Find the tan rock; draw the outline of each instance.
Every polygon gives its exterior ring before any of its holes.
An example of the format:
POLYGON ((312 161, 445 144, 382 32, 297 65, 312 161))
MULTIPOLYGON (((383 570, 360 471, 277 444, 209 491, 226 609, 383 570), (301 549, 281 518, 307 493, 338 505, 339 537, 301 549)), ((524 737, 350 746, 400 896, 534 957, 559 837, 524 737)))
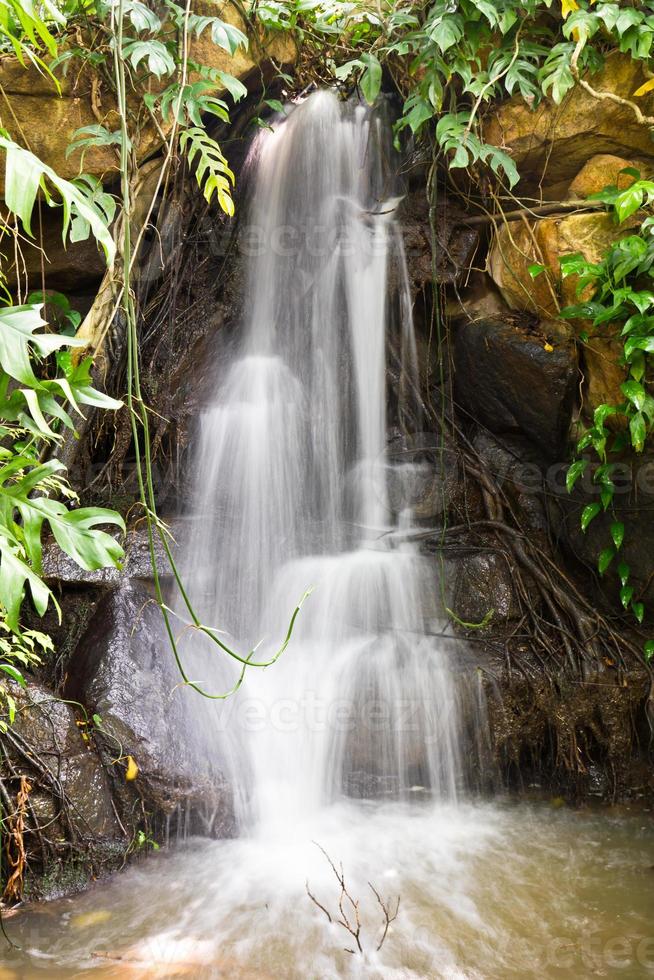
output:
MULTIPOLYGON (((617 186, 621 191, 632 185, 636 177, 622 172, 625 168, 632 168, 640 171, 643 177, 649 176, 649 169, 642 170, 642 161, 630 160, 609 154, 598 154, 590 159, 582 168, 570 185, 568 194, 570 198, 577 198, 584 199, 593 194, 601 192, 606 186, 617 186)), ((645 161, 645 168, 654 166, 652 161, 645 161)))
POLYGON ((559 308, 556 286, 556 275, 548 271, 533 279, 528 270, 534 264, 545 264, 538 245, 535 228, 540 222, 513 221, 502 224, 493 239, 487 261, 487 268, 509 309, 534 313, 542 317, 549 318, 557 316, 559 308))
MULTIPOLYGON (((119 126, 113 96, 105 85, 101 85, 93 73, 75 63, 62 81, 62 95, 58 94, 51 81, 33 68, 23 68, 12 56, 0 58, 0 84, 6 97, 0 106, 0 125, 6 128, 14 139, 30 149, 61 176, 70 179, 78 175, 81 170, 103 178, 118 170, 118 158, 114 148, 89 148, 85 154, 82 168, 78 152, 66 159, 66 150, 76 130, 86 126, 102 124, 112 132, 119 126), (11 112, 7 110, 7 102, 11 102, 11 112)), ((248 53, 239 49, 233 57, 213 43, 208 31, 199 39, 193 39, 190 48, 190 60, 233 74, 244 82, 259 67, 271 66, 271 59, 278 65, 289 65, 295 58, 295 46, 286 35, 273 38, 264 45, 252 41, 248 53)), ((245 31, 244 23, 234 5, 217 0, 195 0, 194 9, 199 13, 217 16, 245 31)), ((143 129, 138 150, 141 160, 152 153, 160 143, 160 135, 150 126, 143 129)), ((4 167, 0 167, 0 197, 4 192, 4 167)))
MULTIPOLYGON (((648 127, 639 124, 632 110, 609 100, 598 100, 579 87, 575 87, 559 106, 546 99, 534 110, 518 97, 503 104, 487 121, 484 132, 486 142, 500 146, 511 153, 526 185, 540 186, 572 181, 587 161, 594 156, 607 154, 630 158, 635 154, 647 159, 654 158, 654 148, 648 127)), ((612 92, 628 99, 645 80, 641 64, 627 55, 613 54, 608 57, 602 71, 587 77, 595 90, 612 92)), ((654 93, 649 93, 637 101, 644 114, 654 115, 654 93)))
MULTIPOLYGON (((583 364, 582 368, 584 376, 583 395, 583 409, 585 414, 590 417, 597 406, 604 403, 616 405, 624 400, 620 392, 620 385, 626 380, 626 370, 619 362, 623 349, 622 343, 615 337, 610 336, 612 325, 603 327, 604 336, 591 336, 583 348, 583 364)), ((611 428, 619 427, 619 420, 608 419, 607 423, 611 428)))
POLYGON ((561 307, 577 303, 577 276, 571 276, 562 280, 560 274, 560 258, 565 255, 580 253, 590 262, 599 262, 611 244, 630 230, 629 225, 616 226, 611 216, 605 213, 583 213, 548 217, 535 221, 513 221, 502 225, 491 246, 488 259, 488 270, 509 307, 515 310, 532 312, 542 317, 556 317, 561 307), (546 271, 534 279, 527 270, 534 264, 545 265, 546 271))

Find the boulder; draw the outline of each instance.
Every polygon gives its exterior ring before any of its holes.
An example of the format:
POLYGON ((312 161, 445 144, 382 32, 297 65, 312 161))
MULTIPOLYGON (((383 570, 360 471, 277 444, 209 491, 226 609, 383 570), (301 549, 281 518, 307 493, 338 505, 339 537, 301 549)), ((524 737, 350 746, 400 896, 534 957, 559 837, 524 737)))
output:
POLYGON ((453 612, 466 624, 480 624, 487 616, 492 615, 491 623, 496 624, 509 621, 519 616, 519 606, 515 596, 511 568, 506 555, 491 551, 481 552, 465 557, 460 561, 455 587, 453 612))
MULTIPOLYGON (((619 362, 623 352, 623 345, 617 337, 599 335, 600 328, 595 328, 597 333, 590 336, 582 351, 582 371, 584 379, 582 408, 585 416, 590 418, 599 404, 618 404, 624 400, 619 388, 627 377, 627 369, 619 362)), ((618 429, 625 421, 619 417, 609 417, 606 424, 609 428, 618 429)))
POLYGON ((616 186, 621 190, 628 188, 636 179, 633 175, 622 173, 625 169, 630 168, 640 171, 642 177, 647 177, 654 166, 654 160, 647 161, 623 158, 610 154, 599 154, 594 156, 583 166, 570 185, 568 193, 570 198, 577 198, 584 199, 603 190, 609 186, 616 186))
POLYGON ((558 339, 547 333, 547 327, 530 324, 528 318, 508 320, 486 318, 476 321, 458 323, 454 333, 455 390, 457 402, 479 423, 499 435, 525 435, 547 458, 555 458, 561 453, 568 434, 578 378, 577 359, 574 344, 565 338, 558 339))
POLYGON ((108 593, 101 599, 71 662, 67 692, 103 719, 98 736, 109 759, 133 757, 139 769, 136 781, 125 782, 125 764, 113 766, 116 796, 127 813, 134 804, 133 791, 137 793, 155 819, 183 814, 186 830, 226 837, 233 829, 232 799, 218 758, 220 744, 200 743, 193 725, 206 706, 198 694, 184 687, 163 628, 160 611, 144 588, 128 581, 119 589, 108 593))
MULTIPOLYGON (((55 821, 59 834, 70 835, 62 816, 63 806, 77 834, 83 838, 119 839, 122 834, 113 812, 109 778, 94 748, 92 739, 88 736, 83 714, 42 686, 31 682, 25 690, 12 683, 11 692, 17 703, 16 719, 4 741, 17 771, 27 775, 31 782, 30 805, 40 825, 55 821), (34 765, 29 762, 29 755, 33 752, 38 760, 34 765), (50 778, 41 770, 41 765, 50 772, 50 778)), ((54 837, 52 830, 46 836, 54 837)))
MULTIPOLYGON (((142 525, 138 527, 129 529, 124 545, 125 557, 122 570, 111 567, 90 571, 81 568, 75 561, 62 551, 52 537, 46 540, 43 553, 43 575, 50 586, 54 584, 79 587, 92 585, 101 588, 118 588, 125 580, 138 579, 150 581, 153 577, 147 529, 142 525)), ((155 534, 155 551, 158 571, 162 577, 169 576, 171 572, 162 543, 155 534)), ((174 522, 170 525, 172 546, 177 535, 183 533, 183 526, 181 522, 174 522)))
MULTIPOLYGON (((590 262, 600 262, 611 245, 631 230, 632 224, 628 222, 618 227, 608 213, 575 213, 544 218, 530 222, 514 221, 502 224, 493 239, 488 258, 488 271, 510 309, 528 311, 543 317, 556 317, 562 307, 580 302, 576 290, 579 277, 573 275, 561 280, 560 259, 565 255, 580 253, 590 262), (528 270, 534 264, 544 265, 547 270, 534 278, 528 270)), ((590 298, 592 289, 583 294, 583 298, 590 298)))
MULTIPOLYGON (((610 154, 630 159, 635 155, 649 159, 654 157, 654 148, 648 127, 640 124, 631 109, 607 99, 597 99, 577 86, 566 97, 560 106, 545 98, 534 110, 519 98, 513 98, 502 105, 488 119, 484 128, 484 141, 501 147, 510 153, 523 177, 522 186, 542 189, 557 184, 568 185, 590 158, 602 154, 610 154)), ((614 53, 608 56, 600 72, 588 76, 588 80, 596 91, 614 93, 628 100, 645 79, 642 63, 625 54, 614 53)), ((654 115, 654 92, 639 99, 639 106, 645 115, 654 115)))

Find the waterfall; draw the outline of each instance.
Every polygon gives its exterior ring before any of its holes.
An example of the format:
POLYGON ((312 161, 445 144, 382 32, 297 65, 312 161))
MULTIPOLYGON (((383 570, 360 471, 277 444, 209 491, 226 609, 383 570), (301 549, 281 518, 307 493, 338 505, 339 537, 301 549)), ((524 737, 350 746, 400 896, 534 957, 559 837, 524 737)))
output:
MULTIPOLYGON (((193 524, 185 564, 191 593, 205 624, 220 627, 242 651, 261 641, 259 660, 283 638, 293 607, 308 587, 315 589, 301 612, 289 649, 267 670, 251 669, 238 695, 219 705, 189 701, 200 752, 219 754, 233 784, 239 825, 249 831, 287 823, 341 797, 408 799, 421 795, 453 801, 462 783, 459 695, 451 664, 455 643, 442 637, 444 622, 437 563, 421 556, 397 530, 411 528, 411 509, 391 504, 387 485, 391 464, 385 453, 391 411, 397 431, 403 417, 420 417, 412 402, 419 383, 406 261, 396 215, 398 191, 389 126, 382 111, 340 102, 332 92, 317 92, 257 136, 248 163, 252 186, 247 224, 241 235, 247 260, 246 303, 238 347, 217 367, 215 396, 201 418, 193 524), (391 344, 401 365, 398 391, 387 391, 387 357, 391 344)), ((184 649, 190 675, 210 689, 223 688, 234 679, 224 656, 196 637, 184 649)))

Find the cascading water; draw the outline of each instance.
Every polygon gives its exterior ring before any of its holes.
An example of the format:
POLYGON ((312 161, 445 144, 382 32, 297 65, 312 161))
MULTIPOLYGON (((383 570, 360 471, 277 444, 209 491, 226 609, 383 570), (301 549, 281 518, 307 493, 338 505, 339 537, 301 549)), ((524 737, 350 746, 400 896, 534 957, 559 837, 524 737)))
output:
MULTIPOLYGON (((457 697, 449 666, 448 641, 427 635, 441 626, 438 570, 406 544, 390 548, 394 523, 387 492, 387 348, 392 341, 402 369, 394 414, 420 416, 411 399, 418 385, 410 296, 402 241, 394 214, 398 202, 388 127, 380 112, 341 103, 333 93, 319 91, 256 139, 249 164, 254 183, 248 231, 247 305, 239 351, 217 383, 215 399, 202 418, 198 452, 197 525, 189 546, 188 576, 204 622, 224 627, 244 650, 264 637, 257 659, 285 633, 289 612, 308 586, 315 588, 299 619, 289 650, 269 671, 250 670, 243 688, 230 702, 216 709, 192 707, 199 739, 209 748, 222 743, 242 829, 287 822, 343 795, 401 798, 416 790, 454 799, 461 776, 457 697)), ((197 642, 188 654, 192 676, 213 689, 232 680, 215 651, 197 642)))

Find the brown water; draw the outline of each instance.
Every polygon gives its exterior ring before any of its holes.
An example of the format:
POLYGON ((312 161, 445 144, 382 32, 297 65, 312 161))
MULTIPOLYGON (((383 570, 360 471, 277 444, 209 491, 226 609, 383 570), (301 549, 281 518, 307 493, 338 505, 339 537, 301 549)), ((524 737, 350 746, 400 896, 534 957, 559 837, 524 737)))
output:
POLYGON ((161 853, 84 893, 17 914, 6 921, 7 932, 21 950, 4 947, 0 953, 0 980, 48 977, 187 977, 313 980, 342 977, 394 978, 554 978, 621 977, 630 980, 654 976, 654 826, 651 811, 579 811, 545 804, 492 804, 471 805, 333 805, 307 826, 296 824, 285 834, 221 842, 193 841, 181 848, 161 853), (343 928, 329 921, 306 895, 305 880, 325 909, 336 915, 339 887, 326 861, 312 841, 318 841, 336 862, 342 862, 349 892, 360 902, 362 955, 343 951, 352 941, 343 928), (400 895, 400 911, 380 951, 375 951, 382 931, 382 916, 367 882, 371 881, 384 899, 400 895))

